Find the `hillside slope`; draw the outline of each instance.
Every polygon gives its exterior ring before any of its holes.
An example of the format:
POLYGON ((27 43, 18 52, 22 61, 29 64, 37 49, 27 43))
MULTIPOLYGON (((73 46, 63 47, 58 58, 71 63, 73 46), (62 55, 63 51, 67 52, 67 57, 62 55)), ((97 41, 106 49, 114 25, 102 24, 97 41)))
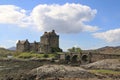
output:
POLYGON ((9 48, 8 49, 8 50, 12 50, 15 51, 16 49, 16 47, 11 47, 9 48))
POLYGON ((120 46, 113 47, 111 46, 105 46, 107 47, 97 48, 99 49, 88 50, 84 50, 82 51, 88 53, 89 52, 96 53, 109 54, 120 54, 120 46))
POLYGON ((120 46, 114 47, 107 46, 102 48, 97 49, 97 51, 101 53, 112 54, 120 54, 120 46))
POLYGON ((14 53, 16 51, 12 51, 4 48, 0 48, 0 57, 7 57, 5 56, 10 55, 14 53))

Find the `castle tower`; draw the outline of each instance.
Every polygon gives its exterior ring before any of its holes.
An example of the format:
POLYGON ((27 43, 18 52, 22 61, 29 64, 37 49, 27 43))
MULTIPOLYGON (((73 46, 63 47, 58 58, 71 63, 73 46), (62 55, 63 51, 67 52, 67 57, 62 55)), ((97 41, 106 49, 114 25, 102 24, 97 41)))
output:
POLYGON ((52 32, 46 32, 42 35, 44 36, 41 36, 40 40, 41 40, 40 44, 41 44, 40 50, 42 50, 39 52, 44 52, 49 53, 54 51, 52 49, 54 48, 55 49, 59 48, 59 35, 56 34, 54 29, 53 31, 52 29, 52 32))
POLYGON ((32 51, 40 53, 47 53, 60 52, 61 50, 59 47, 59 34, 58 36, 55 32, 55 30, 50 31, 52 32, 45 32, 40 38, 40 42, 36 42, 36 41, 33 43, 29 43, 29 41, 28 40, 20 41, 20 39, 16 45, 18 53, 19 52, 27 52, 32 51))

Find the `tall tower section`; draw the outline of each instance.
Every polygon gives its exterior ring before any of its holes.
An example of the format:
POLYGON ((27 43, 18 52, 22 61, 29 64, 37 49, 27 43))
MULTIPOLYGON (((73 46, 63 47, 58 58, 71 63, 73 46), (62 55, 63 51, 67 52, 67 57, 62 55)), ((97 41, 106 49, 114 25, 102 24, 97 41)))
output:
POLYGON ((54 48, 55 48, 59 47, 59 35, 56 34, 54 30, 53 29, 51 33, 50 31, 49 42, 50 46, 54 48))
POLYGON ((52 29, 52 32, 44 32, 43 36, 41 36, 40 41, 41 39, 40 44, 40 52, 44 52, 49 53, 50 52, 54 52, 55 48, 57 50, 61 49, 59 47, 59 35, 56 34, 54 29, 53 31, 52 29))

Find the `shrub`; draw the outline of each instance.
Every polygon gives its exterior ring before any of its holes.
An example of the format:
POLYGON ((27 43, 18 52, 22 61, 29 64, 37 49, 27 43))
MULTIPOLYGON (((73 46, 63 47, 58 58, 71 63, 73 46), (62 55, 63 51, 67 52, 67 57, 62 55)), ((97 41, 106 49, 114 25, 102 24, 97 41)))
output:
POLYGON ((48 58, 50 56, 48 54, 44 54, 43 56, 44 58, 48 58))
POLYGON ((56 48, 52 47, 51 49, 53 53, 58 52, 62 52, 62 49, 58 48, 56 48))
POLYGON ((16 52, 13 54, 15 57, 20 55, 22 53, 18 52, 16 52))

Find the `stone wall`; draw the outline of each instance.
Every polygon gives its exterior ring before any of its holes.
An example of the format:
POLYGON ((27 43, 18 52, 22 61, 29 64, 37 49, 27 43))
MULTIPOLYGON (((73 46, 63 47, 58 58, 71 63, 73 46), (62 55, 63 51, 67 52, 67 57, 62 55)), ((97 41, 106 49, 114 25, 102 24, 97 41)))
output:
POLYGON ((25 52, 30 51, 30 44, 28 40, 22 41, 19 40, 17 44, 17 51, 20 52, 25 52))
POLYGON ((83 64, 85 64, 97 61, 105 59, 120 59, 120 54, 107 54, 93 53, 63 53, 65 54, 60 54, 59 56, 60 60, 70 62, 72 62, 76 60, 76 62, 83 64))
POLYGON ((40 40, 40 45, 41 47, 40 48, 41 52, 48 53, 52 53, 52 48, 59 48, 59 35, 56 34, 54 30, 51 32, 46 32, 42 35, 40 39, 41 41, 40 40))
POLYGON ((30 51, 38 52, 39 48, 39 42, 33 42, 35 43, 30 43, 30 51))
POLYGON ((120 54, 101 54, 96 53, 92 54, 91 58, 91 62, 94 62, 99 60, 108 59, 120 59, 120 54))
POLYGON ((27 52, 32 51, 40 53, 53 53, 51 52, 59 49, 61 50, 59 47, 59 35, 56 34, 54 30, 51 31, 53 32, 45 32, 40 38, 40 42, 29 43, 29 41, 27 40, 21 41, 19 40, 17 44, 17 51, 20 52, 27 52))

